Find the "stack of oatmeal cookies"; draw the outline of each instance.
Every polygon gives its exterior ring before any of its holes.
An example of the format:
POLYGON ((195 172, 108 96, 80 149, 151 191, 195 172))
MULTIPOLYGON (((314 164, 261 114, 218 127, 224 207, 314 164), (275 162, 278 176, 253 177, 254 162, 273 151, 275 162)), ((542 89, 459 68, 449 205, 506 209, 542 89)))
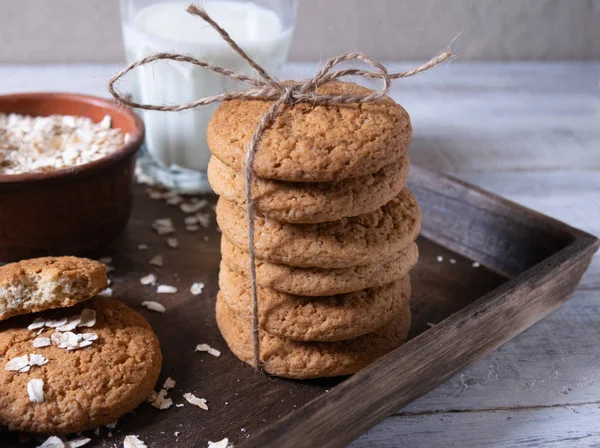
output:
MULTIPOLYGON (((256 176, 252 189, 257 212, 255 245, 259 307, 261 354, 264 369, 271 374, 293 378, 310 378, 352 374, 403 343, 410 327, 410 281, 408 272, 417 263, 418 251, 415 240, 419 232, 421 218, 416 200, 405 187, 409 166, 407 151, 412 133, 410 118, 405 110, 388 97, 373 103, 319 106, 304 103, 288 106, 263 135, 256 154, 254 169, 256 176)), ((211 186, 220 197, 217 207, 217 221, 223 233, 220 285, 216 308, 218 325, 232 352, 242 360, 251 364, 254 360, 251 334, 252 312, 249 273, 248 235, 243 167, 247 148, 261 118, 271 105, 267 100, 233 100, 221 105, 210 122, 207 142, 213 154, 208 173, 211 186)), ((351 83, 333 82, 318 88, 321 94, 363 95, 372 91, 351 83)))

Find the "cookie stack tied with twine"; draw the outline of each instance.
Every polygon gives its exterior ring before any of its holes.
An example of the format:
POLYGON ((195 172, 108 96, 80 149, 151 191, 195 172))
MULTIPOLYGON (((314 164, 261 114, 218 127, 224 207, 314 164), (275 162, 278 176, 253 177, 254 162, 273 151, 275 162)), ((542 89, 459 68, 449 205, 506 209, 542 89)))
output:
POLYGON ((331 59, 311 80, 279 82, 265 72, 203 10, 191 5, 187 11, 204 19, 262 78, 254 79, 186 56, 162 53, 147 57, 127 67, 113 78, 108 87, 115 97, 127 105, 151 110, 180 111, 223 100, 209 124, 207 136, 212 155, 208 174, 211 185, 220 198, 217 205, 217 220, 223 234, 216 316, 219 327, 232 352, 242 360, 275 375, 299 379, 352 374, 403 343, 410 327, 410 281, 408 273, 419 257, 415 241, 420 229, 420 213, 415 199, 405 187, 409 164, 407 152, 412 132, 409 116, 403 108, 385 95, 393 79, 414 75, 447 60, 451 54, 448 50, 419 68, 403 73, 390 74, 381 64, 358 52, 331 59), (139 105, 115 92, 114 83, 131 69, 161 59, 189 62, 251 85, 246 91, 225 93, 178 106, 139 105), (348 74, 383 80, 384 86, 380 92, 337 80, 348 74), (373 72, 356 69, 332 70, 338 63, 356 59, 373 67, 373 72))

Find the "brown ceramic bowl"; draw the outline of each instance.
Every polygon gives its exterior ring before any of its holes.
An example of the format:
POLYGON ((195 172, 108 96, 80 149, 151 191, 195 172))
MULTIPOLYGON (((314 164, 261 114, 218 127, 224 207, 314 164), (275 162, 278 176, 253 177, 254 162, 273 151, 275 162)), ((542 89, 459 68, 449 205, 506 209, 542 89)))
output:
POLYGON ((131 211, 133 182, 136 154, 143 141, 144 129, 142 121, 129 109, 116 105, 111 101, 91 96, 62 93, 25 93, 0 96, 0 113, 15 113, 34 116, 46 116, 54 114, 85 116, 98 123, 106 114, 112 116, 112 126, 130 134, 130 141, 107 157, 82 165, 49 172, 12 175, 0 175, 0 262, 47 255, 80 254, 97 249, 113 241, 126 225, 131 211))

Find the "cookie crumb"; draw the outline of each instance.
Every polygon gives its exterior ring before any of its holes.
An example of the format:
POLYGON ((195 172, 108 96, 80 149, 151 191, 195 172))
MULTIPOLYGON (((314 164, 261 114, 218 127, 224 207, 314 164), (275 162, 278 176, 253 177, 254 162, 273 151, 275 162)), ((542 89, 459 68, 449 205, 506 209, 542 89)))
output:
POLYGON ((163 285, 158 285, 157 289, 157 293, 164 294, 170 294, 175 293, 177 292, 177 288, 173 286, 169 285, 167 285, 161 284, 163 285))
POLYGON ((208 407, 206 403, 206 399, 199 398, 194 395, 195 394, 189 393, 185 393, 183 396, 185 400, 194 405, 204 410, 208 410, 208 407))
POLYGON ((190 289, 190 292, 194 295, 200 295, 202 292, 205 285, 201 282, 196 282, 198 283, 193 283, 190 289))
POLYGON ((150 265, 160 267, 164 266, 164 259, 162 255, 156 255, 150 259, 148 263, 150 265))
POLYGON ((123 443, 123 448, 147 448, 146 444, 137 437, 138 436, 132 435, 127 435, 124 440, 123 443))
POLYGON ((206 352, 213 356, 218 357, 222 354, 221 353, 220 351, 211 347, 207 344, 198 344, 195 349, 195 351, 204 352, 206 352))
POLYGON ((480 267, 480 263, 476 261, 474 261, 471 266, 474 268, 478 268, 480 267))
POLYGON ((32 341, 32 344, 34 348, 41 348, 46 347, 51 345, 51 341, 50 338, 46 337, 38 337, 32 341))
POLYGON ((43 380, 34 378, 29 381, 27 385, 27 391, 29 399, 32 403, 44 403, 44 394, 43 390, 44 384, 43 380))
POLYGON ((149 274, 141 278, 140 279, 140 283, 143 285, 155 285, 157 281, 157 277, 153 274, 149 274))
POLYGON ((179 247, 179 241, 177 238, 173 237, 169 237, 166 241, 168 246, 173 249, 179 247))
POLYGON ((143 301, 141 305, 148 309, 149 310, 154 311, 159 313, 163 313, 167 310, 166 309, 161 303, 154 301, 143 301))

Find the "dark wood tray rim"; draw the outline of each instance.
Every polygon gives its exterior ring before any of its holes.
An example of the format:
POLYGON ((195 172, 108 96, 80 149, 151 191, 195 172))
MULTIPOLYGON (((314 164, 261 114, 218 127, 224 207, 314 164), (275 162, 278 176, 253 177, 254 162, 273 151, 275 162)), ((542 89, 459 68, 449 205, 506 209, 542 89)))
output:
MULTIPOLYGON (((331 389, 326 393, 287 415, 238 446, 245 448, 273 446, 298 447, 342 447, 386 417, 453 376, 478 359, 498 347, 566 302, 589 264, 591 258, 600 246, 600 240, 592 235, 450 176, 436 174, 442 178, 523 212, 573 236, 573 240, 565 247, 514 277, 477 300, 331 389), (521 313, 515 308, 519 305, 512 298, 526 296, 531 297, 530 307, 534 308, 545 299, 545 285, 551 281, 558 285, 563 295, 552 297, 553 303, 539 314, 521 313), (463 338, 470 341, 448 362, 435 356, 441 344, 451 340, 460 342, 463 338), (504 319, 502 325, 511 325, 510 335, 500 340, 486 337, 483 327, 491 334, 494 320, 504 319), (422 364, 431 366, 432 374, 429 378, 422 375, 422 364), (404 363, 409 358, 421 367, 413 370, 404 363)), ((423 173, 428 171, 414 166, 410 169, 423 173)))

